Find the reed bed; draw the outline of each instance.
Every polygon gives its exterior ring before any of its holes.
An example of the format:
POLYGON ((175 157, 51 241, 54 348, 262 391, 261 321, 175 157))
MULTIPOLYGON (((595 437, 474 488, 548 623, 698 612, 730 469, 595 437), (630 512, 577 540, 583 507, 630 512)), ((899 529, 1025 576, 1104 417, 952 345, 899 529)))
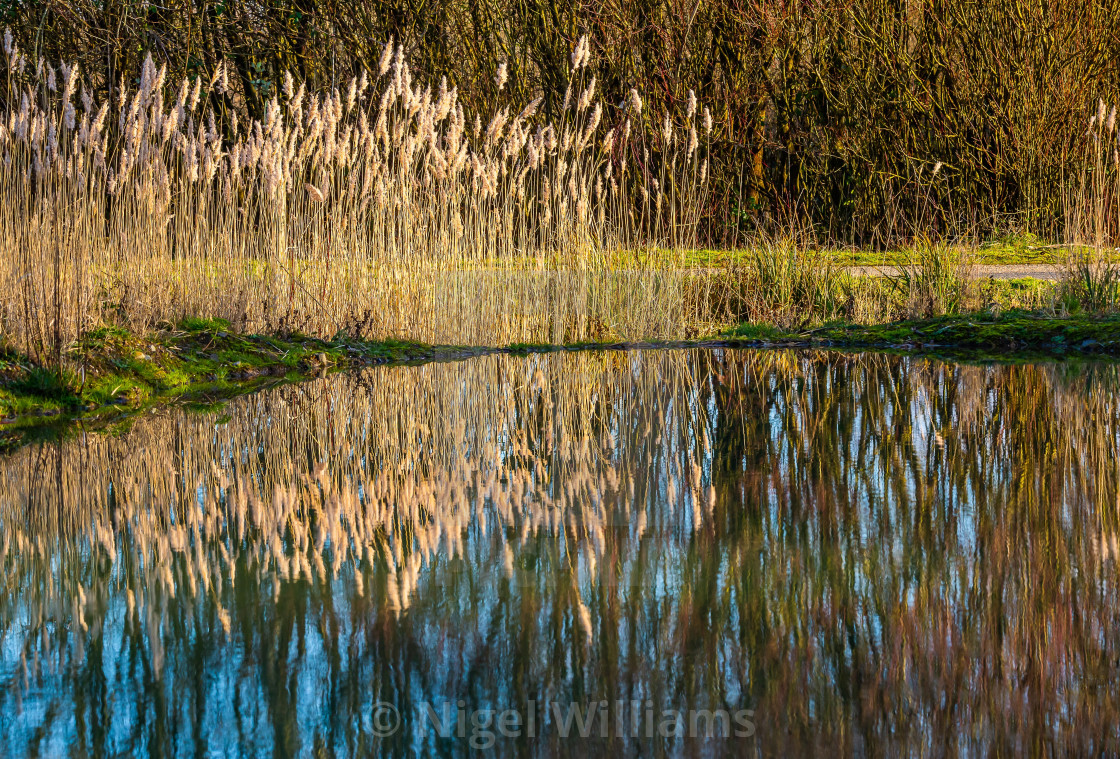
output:
MULTIPOLYGON (((635 89, 621 104, 602 103, 584 37, 571 54, 567 92, 551 118, 539 113, 543 95, 524 103, 504 98, 505 65, 494 72, 498 96, 488 113, 468 114, 449 84, 414 81, 401 45, 385 44, 376 69, 330 91, 316 93, 286 75, 261 120, 242 120, 219 105, 235 95, 223 66, 208 77, 168 83, 166 69, 146 60, 134 92, 123 79, 112 101, 98 101, 77 66, 30 60, 7 35, 4 43, 5 95, 0 102, 0 333, 4 345, 53 368, 66 367, 69 348, 89 329, 115 323, 139 332, 174 325, 185 317, 224 318, 239 331, 405 339, 431 343, 490 345, 694 337, 746 320, 799 328, 835 319, 874 321, 977 310, 991 304, 963 259, 939 242, 915 245, 913 259, 892 282, 868 283, 829 264, 828 257, 782 237, 755 239, 750 257, 696 259, 698 231, 708 198, 712 115, 691 93, 678 113, 651 113, 635 89)), ((1107 255, 1120 213, 1115 117, 1102 104, 1089 127, 1090 159, 1067 202, 1068 229, 1090 239, 1092 253, 1069 263, 1066 283, 1044 306, 1052 310, 1112 311, 1120 304, 1120 277, 1107 255)))
MULTIPOLYGON (((96 435, 30 447, 0 460, 2 569, 3 704, 7 745, 35 734, 44 749, 63 741, 100 754, 146 740, 232 752, 301 752, 320 739, 339 753, 406 753, 415 748, 408 730, 396 741, 373 738, 365 715, 373 698, 390 701, 417 720, 418 698, 468 697, 472 708, 541 699, 645 699, 682 708, 737 704, 756 709, 759 747, 777 754, 839 746, 919 749, 935 734, 956 736, 943 753, 1045 747, 1070 751, 1116 745, 1115 648, 1120 621, 1115 572, 1120 531, 1120 413, 1115 366, 958 366, 888 356, 777 352, 691 352, 552 355, 382 369, 275 390, 234 403, 222 418, 173 414, 141 420, 119 437, 96 435), (139 694, 162 709, 126 713, 139 694), (85 700, 87 681, 116 697, 85 700), (75 727, 113 718, 114 732, 75 727)), ((649 755, 652 745, 611 744, 617 752, 649 755)), ((587 750, 583 744, 543 745, 541 754, 587 750)))
MULTIPOLYGON (((167 83, 165 70, 146 60, 134 92, 123 79, 114 102, 96 102, 76 66, 33 61, 5 36, 6 94, 0 107, 0 331, 13 348, 62 364, 66 347, 85 331, 107 321, 144 331, 189 316, 226 318, 239 330, 398 338, 443 343, 569 342, 607 337, 673 337, 710 320, 690 293, 705 273, 680 271, 677 252, 693 248, 708 175, 706 152, 713 119, 692 95, 679 114, 646 113, 638 91, 607 115, 587 66, 590 51, 585 37, 571 56, 570 87, 554 120, 536 113, 542 98, 523 103, 496 101, 488 114, 468 114, 449 85, 414 81, 401 45, 385 44, 375 76, 362 75, 329 92, 314 93, 288 75, 261 120, 243 122, 212 107, 209 93, 229 91, 228 72, 220 66, 210 79, 167 83)), ((504 64, 494 74, 500 85, 507 78, 504 64)))

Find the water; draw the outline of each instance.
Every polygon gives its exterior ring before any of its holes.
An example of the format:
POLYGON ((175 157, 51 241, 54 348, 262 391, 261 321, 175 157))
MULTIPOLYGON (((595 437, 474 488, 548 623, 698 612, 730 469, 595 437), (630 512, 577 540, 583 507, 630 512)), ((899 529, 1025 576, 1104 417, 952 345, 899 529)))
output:
POLYGON ((0 460, 0 755, 258 756, 465 755, 475 746, 506 754, 595 756, 1062 752, 1103 753, 1120 751, 1120 464, 1120 371, 1112 364, 966 366, 880 355, 716 350, 558 354, 376 369, 263 392, 208 414, 168 411, 116 429, 23 448, 0 460))

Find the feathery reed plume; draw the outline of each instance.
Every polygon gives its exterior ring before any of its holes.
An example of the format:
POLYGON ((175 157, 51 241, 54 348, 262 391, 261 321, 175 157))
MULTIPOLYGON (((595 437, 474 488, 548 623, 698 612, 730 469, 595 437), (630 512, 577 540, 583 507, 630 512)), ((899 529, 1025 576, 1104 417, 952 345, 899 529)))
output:
MULTIPOLYGON (((369 78, 353 78, 341 89, 310 94, 285 71, 280 94, 267 102, 263 119, 244 123, 226 118, 216 95, 228 91, 226 67, 173 85, 148 57, 135 93, 120 86, 115 128, 104 129, 109 103, 95 103, 84 89, 84 117, 70 103, 80 81, 77 65, 23 72, 14 43, 8 55, 8 96, 3 100, 0 193, 13 201, 0 208, 0 235, 5 252, 0 273, 0 331, 13 346, 61 366, 68 346, 93 327, 108 320, 142 330, 190 316, 227 318, 240 330, 297 329, 329 337, 342 329, 365 336, 459 343, 562 342, 609 337, 679 337, 713 321, 700 299, 689 294, 705 275, 677 269, 678 252, 694 246, 707 175, 694 169, 701 148, 689 122, 682 130, 667 113, 655 141, 638 120, 600 140, 601 121, 611 118, 596 98, 596 79, 582 82, 591 47, 584 36, 573 50, 568 102, 556 122, 539 120, 540 96, 522 108, 499 106, 488 116, 466 113, 444 79, 437 90, 413 79, 402 45, 386 42, 377 68, 384 87, 379 98, 366 96, 369 78), (634 250, 658 251, 656 255, 632 259, 634 250)), ((629 116, 639 119, 642 97, 630 91, 629 116)), ((494 80, 502 90, 509 74, 503 61, 494 80)), ((691 96, 687 122, 698 107, 691 96)))

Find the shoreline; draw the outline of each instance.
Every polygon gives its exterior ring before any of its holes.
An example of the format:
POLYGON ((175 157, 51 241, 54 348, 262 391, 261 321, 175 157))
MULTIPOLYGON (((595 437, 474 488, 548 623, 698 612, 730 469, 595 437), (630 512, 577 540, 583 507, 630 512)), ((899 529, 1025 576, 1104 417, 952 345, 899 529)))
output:
POLYGON ((25 437, 64 432, 67 427, 110 426, 150 410, 171 405, 199 409, 218 407, 230 399, 278 385, 300 382, 333 373, 382 365, 420 364, 502 353, 512 355, 567 351, 714 348, 773 349, 810 349, 900 354, 964 361, 1014 362, 1120 357, 1120 316, 1050 316, 1034 312, 1010 311, 997 316, 979 313, 868 325, 835 323, 804 330, 784 330, 767 324, 743 324, 707 338, 670 341, 613 341, 566 344, 515 344, 499 347, 432 345, 399 341, 367 341, 341 336, 328 340, 301 335, 279 336, 237 334, 222 320, 186 319, 176 328, 136 336, 120 328, 106 327, 89 332, 70 352, 71 361, 85 371, 57 374, 11 352, 0 353, 0 451, 23 444, 25 437))

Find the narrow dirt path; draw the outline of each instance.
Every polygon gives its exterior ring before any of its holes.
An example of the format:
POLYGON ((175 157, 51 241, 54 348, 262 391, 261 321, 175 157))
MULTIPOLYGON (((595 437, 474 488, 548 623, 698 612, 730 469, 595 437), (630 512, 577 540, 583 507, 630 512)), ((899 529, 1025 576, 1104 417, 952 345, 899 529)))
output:
MULTIPOLYGON (((974 277, 984 279, 991 278, 1004 280, 1033 277, 1041 280, 1056 281, 1061 278, 1061 267, 1050 264, 1012 264, 1008 265, 976 265, 973 269, 974 277)), ((890 266, 851 266, 845 268, 849 273, 859 276, 897 276, 900 271, 898 267, 890 266)))

